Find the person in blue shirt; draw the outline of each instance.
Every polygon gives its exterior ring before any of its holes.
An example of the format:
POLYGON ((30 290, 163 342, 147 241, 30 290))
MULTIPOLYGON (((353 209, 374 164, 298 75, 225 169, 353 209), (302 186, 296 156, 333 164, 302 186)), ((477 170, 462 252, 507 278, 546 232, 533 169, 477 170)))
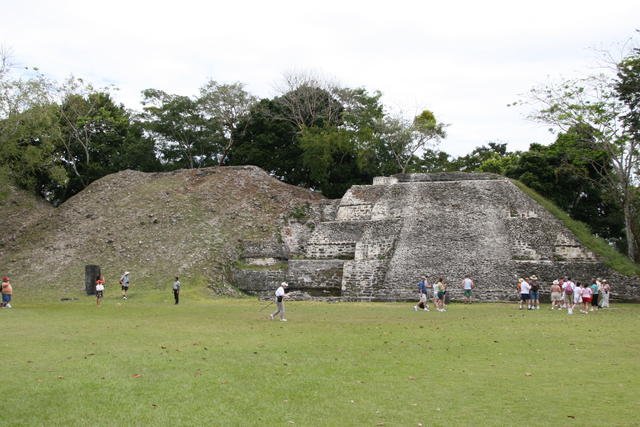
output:
POLYGON ((419 303, 413 307, 414 311, 418 311, 418 308, 422 308, 425 311, 429 311, 428 305, 429 289, 430 287, 426 276, 422 276, 421 280, 418 282, 419 298, 419 303))

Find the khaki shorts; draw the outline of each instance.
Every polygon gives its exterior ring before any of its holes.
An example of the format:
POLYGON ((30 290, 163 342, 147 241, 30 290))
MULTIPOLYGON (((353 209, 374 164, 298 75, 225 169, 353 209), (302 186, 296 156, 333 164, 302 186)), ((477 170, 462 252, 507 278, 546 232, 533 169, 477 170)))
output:
POLYGON ((552 292, 551 295, 551 301, 562 301, 562 296, 560 292, 552 292))

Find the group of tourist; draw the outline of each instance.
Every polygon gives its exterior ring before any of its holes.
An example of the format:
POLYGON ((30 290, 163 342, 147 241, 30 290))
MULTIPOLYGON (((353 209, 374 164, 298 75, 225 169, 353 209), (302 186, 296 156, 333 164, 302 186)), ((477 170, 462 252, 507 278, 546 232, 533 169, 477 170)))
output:
MULTIPOLYGON (((609 307, 609 299, 611 287, 606 279, 592 278, 589 285, 585 282, 573 282, 569 276, 553 281, 550 289, 551 309, 567 309, 567 314, 572 314, 576 306, 580 307, 580 312, 586 314, 591 311, 609 307)), ((447 286, 442 278, 438 278, 433 284, 423 275, 418 283, 419 302, 412 309, 417 310, 430 311, 427 301, 431 300, 438 311, 442 312, 446 311, 445 301, 447 292, 447 286)), ((518 279, 517 288, 519 296, 519 309, 540 310, 540 295, 541 289, 537 275, 532 276, 518 279)), ((472 300, 472 294, 475 287, 474 281, 467 275, 460 283, 463 292, 465 304, 470 304, 472 300)))
MULTIPOLYGON (((119 284, 121 288, 122 295, 122 299, 127 300, 128 296, 128 292, 130 284, 130 280, 129 275, 131 273, 126 270, 119 280, 119 284)), ((104 295, 105 283, 104 277, 101 274, 96 281, 96 285, 95 289, 96 293, 96 304, 99 306, 104 295)), ((175 306, 179 304, 179 298, 181 286, 182 286, 179 280, 179 277, 176 276, 172 286, 172 289, 175 302, 175 306)))
MULTIPOLYGON (((105 283, 104 277, 101 274, 96 281, 95 289, 96 299, 96 304, 100 305, 101 301, 104 297, 105 283)), ((127 296, 129 288, 130 283, 129 272, 126 270, 119 280, 119 284, 121 288, 122 295, 122 299, 127 300, 127 296)))
MULTIPOLYGON (((567 314, 573 314, 573 311, 576 306, 580 306, 580 312, 586 314, 590 311, 595 311, 599 308, 609 308, 609 296, 611 288, 607 280, 598 278, 592 278, 590 284, 583 282, 573 282, 571 278, 567 276, 561 279, 554 280, 550 289, 551 309, 567 309, 567 314)), ((539 309, 539 287, 536 275, 531 277, 518 279, 517 287, 520 297, 520 304, 519 308, 523 309, 525 305, 529 310, 539 309)))
MULTIPOLYGON (((430 282, 426 276, 422 276, 418 284, 419 298, 418 304, 412 307, 416 311, 420 310, 429 311, 428 302, 431 299, 436 309, 440 312, 445 312, 446 310, 445 306, 447 290, 447 286, 443 279, 444 278, 439 278, 433 283, 430 282)), ((467 276, 460 282, 464 295, 464 302, 468 304, 472 303, 472 293, 475 286, 474 281, 468 276, 467 276)))
POLYGON ((0 304, 0 308, 12 308, 11 304, 12 294, 12 288, 9 277, 3 277, 1 286, 2 300, 0 304))
MULTIPOLYGON (((611 286, 606 279, 596 278, 592 278, 589 285, 587 282, 575 282, 568 276, 561 279, 554 280, 550 289, 551 303, 551 309, 567 309, 567 314, 573 314, 573 311, 576 306, 580 307, 580 313, 587 314, 591 311, 596 311, 600 308, 609 308, 609 299, 611 290, 611 286)), ((528 283, 523 278, 521 283, 528 283)), ((519 288, 522 296, 522 286, 519 288)), ((524 297, 521 301, 521 307, 524 297)))

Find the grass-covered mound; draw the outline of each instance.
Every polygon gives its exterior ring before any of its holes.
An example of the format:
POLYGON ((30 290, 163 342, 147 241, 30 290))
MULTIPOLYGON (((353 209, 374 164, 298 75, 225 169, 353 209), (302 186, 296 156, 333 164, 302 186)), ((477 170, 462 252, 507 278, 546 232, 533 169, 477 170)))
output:
POLYGON ((640 265, 634 263, 626 256, 620 253, 603 239, 593 235, 588 225, 582 222, 572 219, 567 213, 552 202, 541 195, 521 182, 516 180, 511 181, 526 194, 537 202, 564 224, 578 239, 584 246, 602 258, 603 262, 609 267, 616 271, 628 276, 640 276, 640 265))
POLYGON ((253 299, 207 299, 203 292, 185 286, 181 305, 174 306, 170 290, 132 291, 128 301, 119 300, 116 289, 108 289, 103 306, 97 308, 91 296, 65 302, 46 302, 51 296, 14 297, 14 308, 0 310, 3 329, 2 360, 3 368, 1 425, 300 425, 304 426, 395 425, 631 425, 637 422, 640 341, 636 332, 640 327, 640 305, 626 305, 587 315, 548 310, 520 311, 513 304, 450 305, 447 312, 414 312, 409 304, 372 304, 287 302, 287 323, 267 320, 273 305, 253 299))

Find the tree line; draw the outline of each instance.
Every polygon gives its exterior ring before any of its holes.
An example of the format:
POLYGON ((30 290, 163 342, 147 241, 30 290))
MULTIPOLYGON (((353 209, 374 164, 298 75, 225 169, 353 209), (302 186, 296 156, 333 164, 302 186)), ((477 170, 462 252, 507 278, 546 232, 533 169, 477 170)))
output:
POLYGON ((246 91, 242 83, 205 82, 196 96, 175 95, 156 88, 142 91, 141 111, 133 111, 113 100, 113 88, 96 88, 76 76, 57 82, 35 68, 15 70, 7 55, 0 55, 0 182, 10 182, 44 197, 55 205, 63 202, 100 177, 126 169, 149 172, 223 165, 255 164, 285 182, 314 189, 333 199, 342 196, 353 184, 370 184, 373 177, 405 172, 472 171, 492 172, 518 179, 567 211, 573 218, 587 223, 594 233, 609 240, 633 259, 638 260, 640 195, 638 184, 640 72, 640 50, 631 49, 609 74, 599 74, 534 88, 524 103, 533 107, 529 118, 549 124, 559 132, 554 143, 544 146, 533 142, 527 151, 508 152, 506 143, 490 142, 463 156, 454 157, 439 148, 449 126, 437 120, 433 112, 425 110, 410 118, 390 112, 381 101, 382 93, 340 86, 306 73, 286 75, 276 97, 259 99, 246 91))

